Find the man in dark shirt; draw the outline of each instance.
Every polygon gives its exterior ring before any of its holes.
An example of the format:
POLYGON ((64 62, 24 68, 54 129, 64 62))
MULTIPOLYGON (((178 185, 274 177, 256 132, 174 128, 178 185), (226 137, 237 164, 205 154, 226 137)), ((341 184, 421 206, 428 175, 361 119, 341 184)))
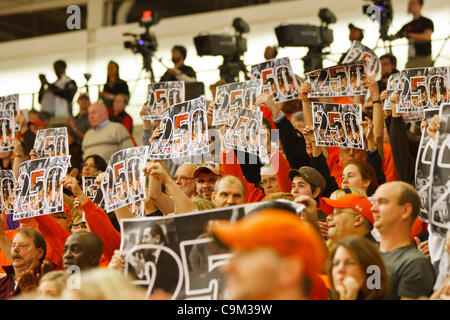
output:
POLYGON ((173 47, 172 52, 172 61, 174 64, 174 68, 168 69, 161 78, 159 82, 166 81, 175 81, 196 82, 196 74, 192 67, 184 65, 184 60, 185 62, 187 52, 185 47, 177 45, 173 47))
POLYGON ((409 0, 408 7, 408 12, 413 15, 413 20, 407 24, 403 26, 397 34, 390 36, 390 40, 393 40, 404 37, 408 38, 409 44, 408 62, 405 67, 407 68, 430 67, 434 65, 431 55, 432 51, 431 46, 431 36, 434 30, 433 22, 429 19, 421 16, 421 13, 424 2, 423 0, 409 0))
POLYGON ((383 55, 379 57, 381 66, 381 80, 378 81, 379 91, 381 92, 387 88, 387 83, 389 78, 391 74, 398 73, 397 66, 397 60, 395 56, 391 54, 388 53, 383 55))
POLYGON ((379 231, 381 239, 379 248, 389 275, 391 286, 391 290, 386 299, 395 300, 401 299, 404 300, 417 299, 422 296, 427 296, 431 295, 436 277, 434 269, 429 259, 420 252, 410 240, 411 228, 420 211, 421 203, 420 197, 412 186, 404 182, 395 181, 383 184, 376 191, 373 197, 373 204, 372 211, 374 219, 374 226, 379 231))
MULTIPOLYGON (((349 29, 349 39, 352 44, 354 40, 361 42, 364 36, 364 34, 363 29, 359 28, 352 24, 350 24, 348 25, 349 29)), ((346 51, 341 57, 338 62, 340 65, 348 53, 350 51, 346 51)))
POLYGON ((83 93, 78 97, 77 102, 79 106, 79 112, 77 116, 71 119, 67 123, 73 131, 75 135, 74 137, 76 141, 81 143, 82 139, 83 139, 84 135, 91 127, 88 120, 88 108, 91 103, 88 93, 83 93))

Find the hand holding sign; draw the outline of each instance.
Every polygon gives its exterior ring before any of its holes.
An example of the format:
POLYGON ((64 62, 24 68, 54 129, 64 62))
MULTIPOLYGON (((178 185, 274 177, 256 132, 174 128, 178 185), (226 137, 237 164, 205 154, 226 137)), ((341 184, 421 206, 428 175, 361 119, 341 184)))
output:
POLYGON ((434 115, 434 116, 427 127, 427 132, 430 137, 434 140, 436 136, 436 133, 439 132, 441 125, 442 121, 439 117, 438 115, 434 115))

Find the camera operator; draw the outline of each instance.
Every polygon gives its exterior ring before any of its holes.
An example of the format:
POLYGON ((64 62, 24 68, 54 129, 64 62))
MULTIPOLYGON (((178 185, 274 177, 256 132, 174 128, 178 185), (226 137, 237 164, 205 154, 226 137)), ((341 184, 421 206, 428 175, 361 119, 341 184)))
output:
POLYGON ((41 83, 38 100, 41 105, 41 111, 44 111, 48 113, 53 117, 60 118, 66 118, 72 115, 72 101, 77 89, 75 81, 70 78, 65 74, 66 68, 66 64, 63 60, 59 60, 54 63, 54 70, 58 80, 51 84, 48 82, 45 75, 41 74, 39 76, 41 83))
POLYGON ((172 62, 174 63, 174 67, 167 70, 161 78, 159 82, 166 81, 179 81, 192 82, 196 82, 196 73, 193 68, 184 64, 187 52, 186 47, 178 45, 172 48, 172 62))
POLYGON ((409 48, 408 61, 405 68, 430 67, 434 65, 431 55, 431 36, 434 30, 433 22, 429 19, 421 16, 421 12, 424 2, 423 0, 409 0, 408 7, 408 12, 413 15, 413 20, 402 27, 398 33, 389 37, 389 40, 393 40, 404 37, 408 38, 409 44, 409 48))
MULTIPOLYGON (((364 36, 364 34, 363 29, 359 28, 352 24, 350 24, 348 25, 349 29, 349 39, 352 44, 354 40, 361 42, 364 36)), ((341 64, 348 52, 347 50, 341 57, 338 63, 339 64, 341 64)))

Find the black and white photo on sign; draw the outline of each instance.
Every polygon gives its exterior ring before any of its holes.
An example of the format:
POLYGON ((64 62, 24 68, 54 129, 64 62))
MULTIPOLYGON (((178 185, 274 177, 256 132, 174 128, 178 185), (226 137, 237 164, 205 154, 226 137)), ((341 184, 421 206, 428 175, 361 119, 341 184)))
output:
POLYGON ((368 71, 371 76, 375 79, 379 78, 381 74, 381 64, 379 59, 375 52, 371 49, 362 44, 358 40, 354 40, 351 47, 349 51, 345 57, 342 62, 343 64, 355 62, 360 61, 365 61, 368 67, 368 71))
POLYGON ((69 148, 67 128, 65 126, 60 128, 56 128, 44 129, 38 130, 35 140, 33 149, 38 156, 45 157, 62 156, 69 155, 69 148))
POLYGON ((317 146, 334 146, 351 148, 364 149, 364 135, 362 127, 360 124, 362 120, 362 106, 359 104, 339 104, 314 102, 312 103, 315 140, 317 146))
POLYGON ((70 163, 70 156, 62 156, 58 157, 42 158, 39 159, 26 161, 21 164, 17 181, 17 185, 14 204, 14 220, 28 218, 42 215, 55 213, 63 211, 63 189, 60 183, 61 179, 66 175, 68 167, 70 163))
POLYGON ((160 120, 167 108, 185 101, 185 88, 184 81, 169 81, 167 82, 153 83, 148 86, 148 98, 147 103, 144 109, 144 113, 141 119, 148 120, 160 120))
MULTIPOLYGON (((429 218, 428 214, 430 209, 429 190, 431 185, 432 179, 430 179, 431 175, 431 169, 434 151, 435 147, 435 143, 428 134, 427 130, 423 130, 416 159, 416 166, 415 187, 421 199, 422 204, 419 216, 422 220, 428 223, 429 218)), ((439 110, 425 110, 425 118, 428 125, 434 115, 438 114, 439 110)))
POLYGON ((261 79, 256 80, 251 80, 243 82, 237 82, 216 87, 215 105, 216 106, 213 112, 213 119, 212 124, 214 126, 227 124, 230 120, 237 108, 245 108, 259 110, 259 106, 255 106, 256 97, 261 93, 261 79))
POLYGON ((181 158, 194 155, 201 155, 209 152, 209 140, 207 119, 206 110, 206 101, 204 96, 196 99, 191 100, 169 107, 165 112, 160 124, 159 128, 161 135, 154 140, 150 147, 149 156, 150 159, 172 159, 181 158))
POLYGON ((288 57, 269 60, 262 63, 251 66, 251 79, 256 80, 260 79, 262 82, 261 92, 270 94, 275 103, 297 99, 299 91, 299 84, 295 75, 288 57))
POLYGON ((82 177, 82 185, 83 191, 89 199, 91 199, 94 204, 104 210, 105 210, 105 206, 104 202, 103 193, 100 187, 96 182, 97 177, 95 176, 86 176, 82 177))
POLYGON ((450 229, 450 216, 449 212, 450 206, 450 104, 443 104, 440 109, 439 116, 442 122, 440 128, 436 136, 436 148, 434 149, 430 177, 432 177, 431 187, 429 190, 430 207, 429 208, 429 220, 432 232, 445 239, 447 230, 450 229))
POLYGON ((10 110, 0 110, 0 152, 5 151, 13 151, 13 143, 15 136, 15 129, 14 115, 14 111, 10 110))
MULTIPOLYGON (((122 233, 121 252, 125 258, 124 274, 134 278, 134 284, 144 287, 147 291, 147 297, 157 288, 162 289, 172 295, 172 299, 226 299, 227 295, 224 289, 224 277, 220 269, 233 256, 227 249, 218 245, 207 231, 207 225, 215 220, 228 220, 232 222, 242 218, 257 207, 266 204, 262 202, 209 210, 196 213, 181 214, 173 216, 146 218, 140 220, 132 219, 121 219, 121 226, 122 233)), ((298 215, 304 207, 299 205, 297 209, 298 215)))
POLYGON ((0 96, 0 110, 10 110, 14 111, 14 115, 15 115, 19 112, 20 108, 19 103, 19 94, 13 94, 5 96, 0 96))
POLYGON ((145 199, 146 195, 145 184, 145 176, 142 171, 146 164, 148 150, 148 146, 142 146, 121 150, 112 155, 110 159, 106 170, 106 174, 101 182, 101 188, 105 203, 105 212, 110 212, 138 201, 145 199))
POLYGON ((423 68, 407 69, 400 72, 400 79, 398 83, 399 98, 398 113, 407 113, 413 111, 428 109, 438 109, 442 103, 448 102, 449 67, 430 67, 428 68, 423 68))
POLYGON ((231 119, 227 126, 223 138, 225 147, 227 148, 239 150, 253 154, 259 154, 260 150, 260 134, 262 127, 262 112, 258 110, 253 110, 245 108, 238 108, 233 114, 231 119))
POLYGON ((369 75, 368 69, 365 61, 361 61, 359 62, 355 62, 348 64, 339 65, 306 73, 307 80, 310 84, 311 91, 307 94, 309 98, 329 97, 358 96, 368 94, 368 89, 362 86, 363 75, 369 75))
POLYGON ((386 91, 387 89, 387 97, 384 103, 384 110, 391 110, 392 106, 390 105, 390 101, 393 96, 400 93, 397 92, 399 87, 400 77, 400 72, 398 72, 390 75, 388 81, 386 91))
POLYGON ((0 170, 0 179, 1 197, 0 212, 8 214, 14 214, 14 196, 13 191, 16 184, 16 179, 12 170, 0 170))

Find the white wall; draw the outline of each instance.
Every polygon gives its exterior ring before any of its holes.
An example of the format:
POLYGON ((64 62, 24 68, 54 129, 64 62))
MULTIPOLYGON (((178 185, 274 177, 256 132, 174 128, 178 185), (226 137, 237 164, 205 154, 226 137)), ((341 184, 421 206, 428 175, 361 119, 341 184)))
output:
MULTIPOLYGON (((250 26, 250 33, 244 35, 248 40, 248 50, 244 57, 245 63, 249 65, 263 61, 264 46, 277 43, 274 28, 282 23, 305 23, 319 25, 320 21, 317 15, 320 8, 329 7, 337 16, 337 23, 330 26, 334 31, 334 42, 331 47, 333 54, 329 57, 337 62, 341 53, 346 51, 350 45, 347 25, 351 22, 365 30, 364 45, 374 48, 379 36, 377 24, 362 14, 362 6, 367 3, 360 0, 305 0, 282 2, 164 19, 150 29, 157 37, 159 46, 156 55, 163 58, 164 63, 171 66, 170 53, 171 47, 176 44, 184 44, 189 52, 185 63, 192 66, 197 71, 198 79, 204 82, 207 90, 207 97, 211 98, 208 86, 219 79, 218 67, 222 62, 222 57, 197 57, 192 38, 200 33, 232 32, 231 21, 236 17, 242 17, 250 26)), ((0 44, 0 95, 15 93, 21 93, 21 105, 24 110, 32 107, 31 93, 39 90, 40 83, 38 77, 38 73, 45 73, 50 82, 56 79, 51 66, 56 59, 65 59, 68 65, 67 73, 76 80, 80 88, 84 83, 83 72, 93 73, 91 84, 104 84, 106 77, 106 65, 111 58, 119 63, 121 77, 126 80, 138 79, 141 68, 141 56, 132 54, 130 50, 123 48, 124 32, 142 33, 142 29, 136 23, 102 28, 92 32, 93 39, 88 42, 88 31, 73 31, 62 34, 10 42, 0 44)), ((450 12, 449 0, 426 0, 423 15, 433 20, 435 28, 433 39, 441 39, 448 36, 450 12)), ((404 24, 411 20, 411 16, 407 13, 407 0, 393 0, 394 21, 389 33, 395 33, 404 24)), ((141 123, 138 115, 140 107, 144 101, 147 81, 143 80, 138 82, 131 99, 129 111, 135 119, 136 124, 141 123)), ((278 57, 289 56, 296 73, 303 74, 302 58, 306 53, 306 48, 280 48, 278 57)), ((407 55, 406 40, 399 40, 393 43, 393 52, 397 56, 399 70, 405 66, 407 55)), ((437 66, 450 65, 450 41, 441 52, 443 56, 436 61, 437 66)), ((157 80, 166 69, 155 60, 153 65, 157 80)), ((433 46, 433 56, 437 55, 445 41, 434 41, 433 46)), ((129 82, 130 92, 135 88, 135 82, 129 82)), ((326 60, 323 65, 330 66, 336 63, 326 60)), ((381 55, 385 50, 380 48, 376 52, 381 55)), ((97 94, 90 93, 95 100, 97 94)))

